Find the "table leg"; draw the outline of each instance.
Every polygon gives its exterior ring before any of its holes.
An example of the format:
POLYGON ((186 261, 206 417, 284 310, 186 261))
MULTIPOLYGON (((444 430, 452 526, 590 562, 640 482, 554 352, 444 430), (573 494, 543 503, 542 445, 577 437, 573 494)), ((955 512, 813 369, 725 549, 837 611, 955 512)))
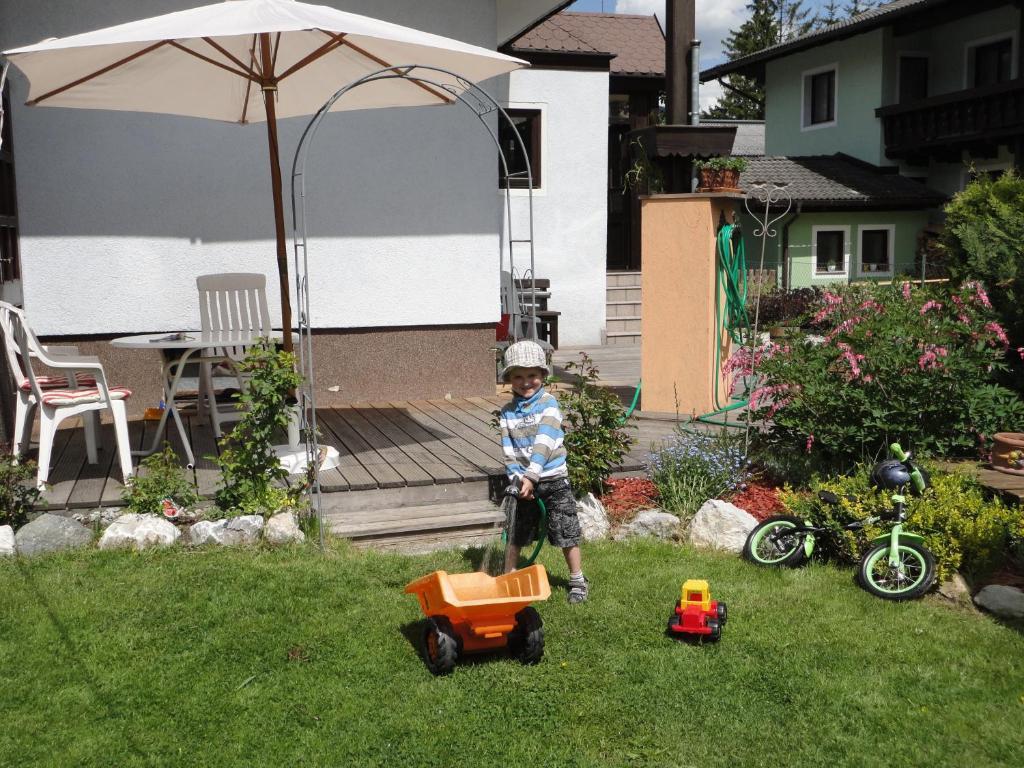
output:
POLYGON ((201 349, 187 349, 178 360, 164 364, 162 373, 164 390, 165 405, 151 445, 139 451, 132 451, 133 455, 147 456, 157 452, 165 428, 169 412, 172 414, 187 455, 189 469, 194 467, 195 461, 188 435, 176 406, 175 397, 188 359, 201 349), (169 374, 175 368, 173 376, 169 374))

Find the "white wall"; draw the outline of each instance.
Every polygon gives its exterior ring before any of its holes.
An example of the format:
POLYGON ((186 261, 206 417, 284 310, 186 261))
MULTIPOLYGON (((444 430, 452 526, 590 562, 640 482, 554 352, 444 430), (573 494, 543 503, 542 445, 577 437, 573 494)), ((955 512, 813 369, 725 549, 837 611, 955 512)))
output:
MULTIPOLYGON (((607 210, 608 72, 537 70, 516 71, 510 75, 509 106, 543 110, 542 188, 534 193, 534 236, 537 277, 551 279, 552 294, 548 308, 560 311, 559 332, 561 346, 599 344, 605 318, 607 210)), ((513 236, 522 237, 527 225, 527 206, 523 191, 516 191, 513 209, 513 236)), ((528 267, 528 250, 517 250, 517 271, 528 267)))
MULTIPOLYGON (((277 277, 265 124, 243 126, 171 116, 23 107, 27 84, 12 67, 11 79, 25 305, 39 333, 74 335, 168 330, 197 324, 196 275, 224 271, 257 271, 267 273, 271 310, 277 315, 277 277)), ((324 122, 309 162, 309 225, 313 323, 320 328, 485 323, 497 321, 500 210, 494 145, 473 114, 458 105, 450 108, 397 109, 330 115, 324 122)), ((198 5, 198 0, 82 0, 70 4, 7 0, 0 5, 0 46, 7 48, 198 5)), ((331 0, 328 4, 494 48, 496 32, 495 0, 387 0, 331 0)), ((292 158, 305 118, 279 123, 287 230, 291 234, 290 171, 292 158)), ((503 100, 508 80, 498 79, 485 85, 503 100)))

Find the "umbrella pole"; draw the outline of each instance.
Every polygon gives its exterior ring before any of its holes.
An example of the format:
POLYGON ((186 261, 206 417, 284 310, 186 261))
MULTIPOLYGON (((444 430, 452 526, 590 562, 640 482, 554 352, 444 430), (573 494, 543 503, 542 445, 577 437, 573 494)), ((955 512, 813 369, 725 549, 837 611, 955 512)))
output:
MULTIPOLYGON (((293 352, 292 327, 283 200, 277 129, 275 100, 277 92, 276 80, 272 76, 264 78, 262 89, 265 104, 271 173, 279 279, 283 341, 283 349, 288 352, 293 352)), ((272 72, 273 66, 269 34, 260 34, 263 72, 272 72)))

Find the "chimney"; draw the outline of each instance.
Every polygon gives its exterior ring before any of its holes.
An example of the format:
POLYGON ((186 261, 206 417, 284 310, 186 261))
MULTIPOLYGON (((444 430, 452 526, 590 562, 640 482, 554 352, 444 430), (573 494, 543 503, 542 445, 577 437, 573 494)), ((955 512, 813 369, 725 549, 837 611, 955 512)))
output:
POLYGON ((691 100, 689 54, 691 43, 695 38, 695 0, 666 0, 666 91, 667 123, 674 125, 690 124, 691 100))

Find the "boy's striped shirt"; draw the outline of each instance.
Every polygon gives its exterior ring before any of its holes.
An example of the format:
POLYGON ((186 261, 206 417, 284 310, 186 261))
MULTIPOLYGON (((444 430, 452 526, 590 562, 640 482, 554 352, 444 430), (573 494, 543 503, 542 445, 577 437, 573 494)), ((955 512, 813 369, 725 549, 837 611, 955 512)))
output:
POLYGON ((563 443, 562 414, 556 399, 542 388, 528 400, 517 396, 502 408, 499 417, 506 470, 509 477, 524 476, 536 484, 538 480, 564 477, 568 475, 566 463, 567 454, 563 443))

